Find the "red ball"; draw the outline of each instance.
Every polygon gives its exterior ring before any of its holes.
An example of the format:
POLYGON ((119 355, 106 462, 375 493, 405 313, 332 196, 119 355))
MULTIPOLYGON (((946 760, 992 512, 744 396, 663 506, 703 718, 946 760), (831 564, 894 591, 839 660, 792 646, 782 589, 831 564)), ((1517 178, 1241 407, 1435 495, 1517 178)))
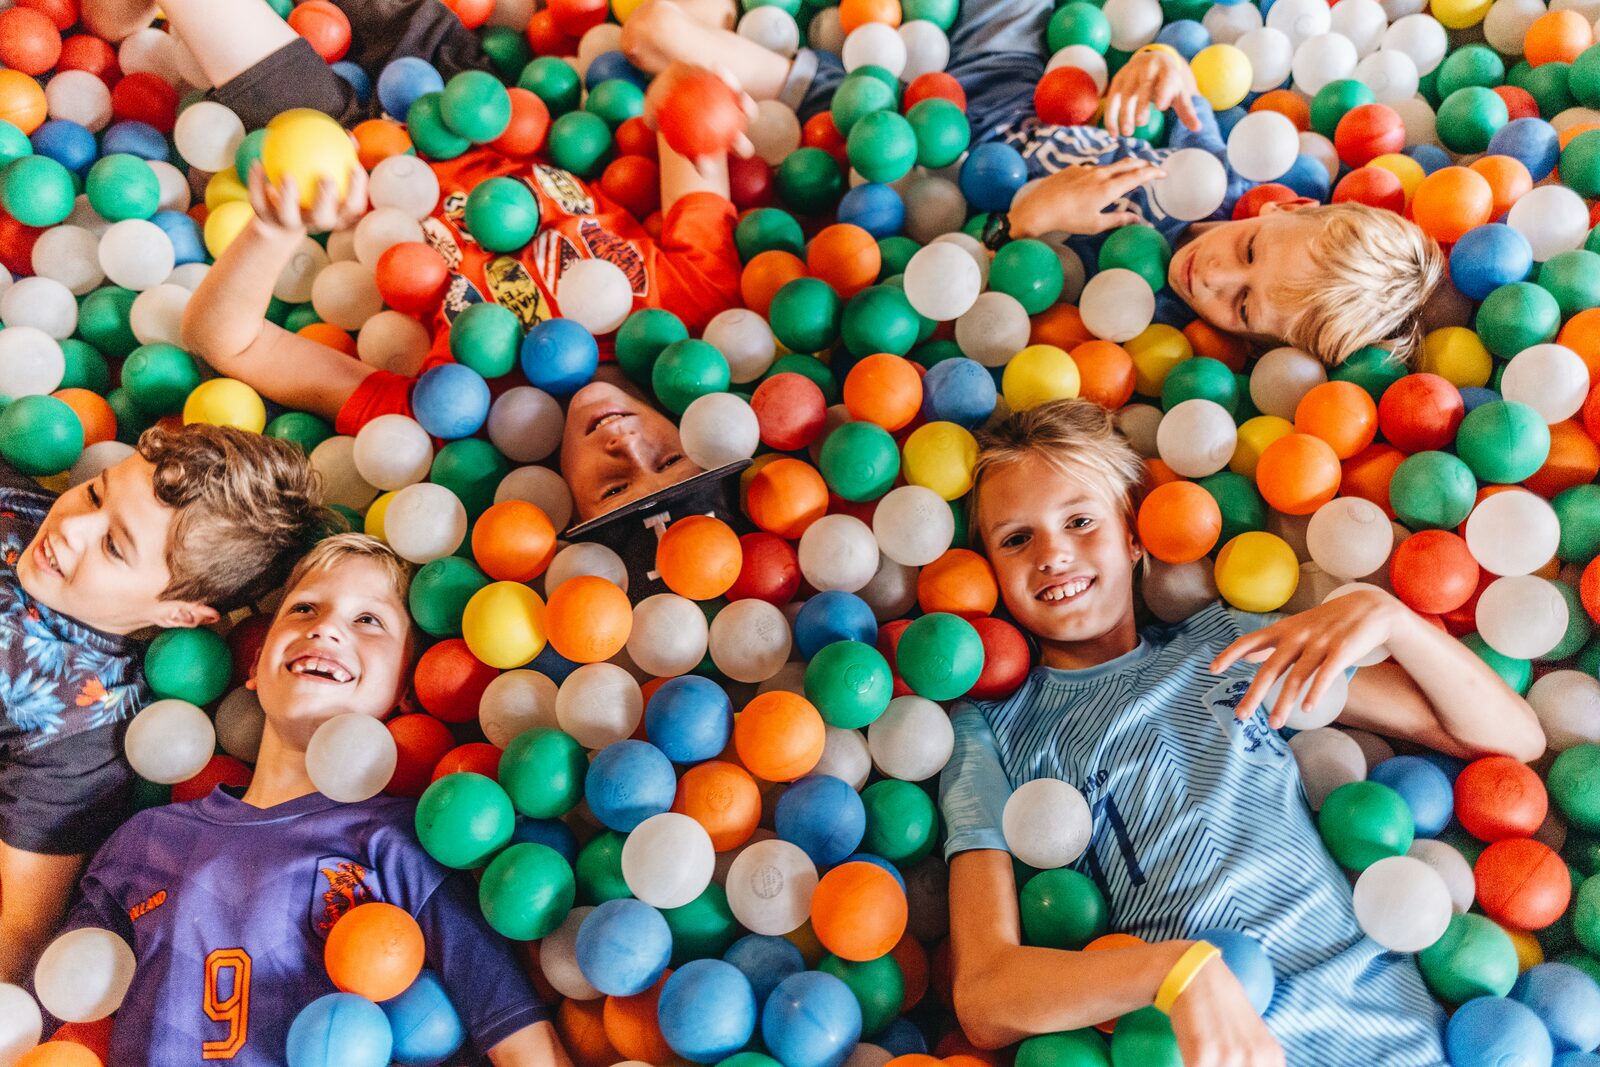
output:
POLYGON ((1513 838, 1496 842, 1485 848, 1474 867, 1477 903, 1490 918, 1511 928, 1528 931, 1544 930, 1560 919, 1570 903, 1572 885, 1568 868, 1559 855, 1541 842, 1530 838, 1513 838))
POLYGON ((1412 535, 1396 546, 1390 562, 1391 582, 1396 596, 1415 612, 1432 615, 1449 611, 1466 602, 1477 586, 1480 569, 1462 537, 1445 530, 1424 530, 1412 535))
POLYGON ((1341 118, 1335 130, 1334 143, 1341 161, 1353 168, 1363 166, 1379 156, 1402 151, 1405 146, 1405 127, 1398 113, 1386 105, 1374 103, 1354 107, 1341 118))
POLYGON ((726 153, 746 127, 747 120, 737 94, 725 81, 709 71, 696 70, 677 79, 657 110, 656 123, 667 144, 675 151, 689 159, 726 153))
POLYGON ((416 696, 423 708, 445 722, 465 723, 475 720, 483 691, 500 674, 498 670, 483 663, 473 656, 463 639, 449 639, 438 643, 427 650, 418 661, 414 676, 416 696))
POLYGON ((303 0, 289 14, 287 22, 328 64, 341 60, 348 50, 351 40, 351 25, 343 11, 329 0, 303 0))
POLYGON ((386 725, 396 744, 397 760, 394 773, 384 791, 392 795, 406 797, 420 797, 432 780, 435 768, 456 743, 447 727, 436 718, 425 714, 404 714, 391 719, 386 725))
POLYGON ((0 12, 0 62, 7 67, 32 76, 43 75, 54 67, 61 54, 62 46, 60 31, 46 14, 24 7, 14 7, 0 12))
POLYGON ((772 533, 758 531, 739 537, 743 562, 737 578, 726 594, 727 600, 760 599, 780 607, 792 601, 799 590, 801 579, 796 550, 789 542, 772 533))
POLYGON ((249 784, 254 773, 250 767, 231 755, 220 753, 213 756, 196 776, 172 786, 171 799, 172 803, 182 803, 200 799, 208 795, 219 785, 245 789, 249 784))
POLYGON ((464 772, 478 773, 497 781, 499 763, 502 753, 498 747, 487 742, 473 742, 458 746, 445 754, 436 765, 431 776, 431 781, 436 781, 450 774, 464 772))
POLYGON ((508 89, 511 106, 511 120, 503 134, 488 146, 495 151, 512 158, 528 158, 540 152, 544 147, 550 123, 550 117, 547 106, 538 95, 527 89, 513 87, 508 89))
POLYGON ((483 26, 494 12, 494 0, 440 0, 453 11, 467 29, 477 29, 483 26))
POLYGON ((114 86, 121 77, 121 73, 116 54, 112 46, 102 39, 86 34, 78 34, 64 39, 61 55, 57 63, 57 70, 83 70, 96 75, 109 86, 114 86))
POLYGON ((536 56, 556 56, 560 57, 576 55, 578 40, 563 33, 557 26, 550 10, 546 8, 535 12, 531 17, 526 29, 526 36, 532 50, 536 56))
POLYGON ((923 100, 936 97, 949 100, 965 111, 967 100, 964 89, 955 77, 943 71, 925 72, 912 80, 907 86, 902 97, 902 111, 909 111, 911 107, 923 100))
POLYGON ((113 117, 119 121, 138 121, 146 123, 161 132, 170 134, 175 123, 178 100, 176 89, 156 75, 149 72, 138 72, 122 77, 112 89, 113 117))
POLYGON ((658 159, 659 149, 657 134, 645 121, 641 116, 634 116, 621 123, 614 133, 614 143, 619 154, 658 159))
POLYGON ((1099 107, 1100 93, 1093 77, 1082 69, 1070 66, 1061 66, 1046 73, 1035 88, 1034 101, 1036 113, 1042 122, 1060 125, 1086 125, 1092 120, 1099 107))
POLYGON ((381 254, 375 269, 376 283, 385 303, 392 309, 418 317, 433 313, 442 301, 450 285, 450 272, 443 258, 426 242, 401 242, 391 246, 381 254))
POLYGON ((232 658, 232 685, 242 685, 252 674, 272 623, 272 616, 265 614, 248 616, 232 627, 226 638, 232 658))
POLYGON ((1375 166, 1361 166, 1345 175, 1336 186, 1331 197, 1333 203, 1354 202, 1377 208, 1384 208, 1399 214, 1404 212, 1405 196, 1403 186, 1399 178, 1390 171, 1375 166))
POLYGON ((734 155, 728 158, 730 186, 730 199, 740 211, 752 208, 769 206, 774 200, 774 181, 772 168, 760 157, 741 158, 734 155))
POLYGON ((77 0, 16 0, 15 7, 32 9, 48 17, 56 30, 63 33, 77 23, 80 12, 77 0))
POLYGON ((1469 833, 1483 841, 1498 841, 1509 838, 1531 836, 1545 820, 1548 810, 1548 793, 1538 774, 1526 765, 1508 756, 1491 756, 1472 761, 1458 775, 1454 785, 1455 817, 1469 833))
POLYGON ((838 129, 829 111, 822 111, 808 119, 802 126, 802 146, 820 148, 831 155, 842 169, 849 165, 845 139, 838 129))
POLYGON ((761 441, 769 447, 781 451, 793 451, 807 447, 819 436, 825 427, 827 418, 827 404, 820 387, 810 379, 796 372, 783 372, 763 381, 754 392, 751 403, 759 423, 761 441))
POLYGON ((1298 194, 1290 187, 1274 182, 1256 186, 1243 193, 1236 203, 1232 216, 1234 220, 1256 218, 1266 204, 1290 201, 1297 198, 1298 194))
POLYGON ((1600 623, 1600 557, 1595 557, 1585 568, 1581 576, 1579 589, 1581 601, 1592 620, 1600 623))
POLYGON ((608 0, 550 0, 548 7, 557 28, 564 34, 573 38, 581 38, 583 34, 605 20, 608 10, 608 0))
POLYGON ((899 674, 897 664, 897 652, 899 641, 912 621, 907 619, 897 619, 880 625, 875 647, 888 664, 892 672, 893 684, 892 696, 896 697, 910 695, 914 692, 899 674))
POLYGON ((1001 699, 1011 694, 1025 681, 1031 666, 1031 652, 1027 640, 1018 628, 997 618, 983 617, 972 621, 982 642, 984 653, 984 665, 977 681, 966 696, 972 699, 1001 699))
POLYGON ((1509 122, 1521 118, 1540 118, 1539 107, 1534 97, 1526 90, 1517 86, 1504 85, 1494 87, 1493 90, 1507 106, 1509 122))
POLYGON ((1450 634, 1459 638, 1464 637, 1476 631, 1476 610, 1478 602, 1484 592, 1499 576, 1484 570, 1472 595, 1459 607, 1451 611, 1445 612, 1436 617, 1450 634))
POLYGON ((28 226, 0 211, 0 263, 15 275, 31 275, 33 271, 32 262, 33 246, 45 230, 28 226))
POLYGON ((1399 378, 1383 393, 1378 406, 1379 428, 1385 440, 1405 453, 1445 449, 1451 445, 1465 413, 1464 401, 1458 389, 1446 379, 1438 375, 1418 372, 1399 378))
POLYGON ((644 218, 660 207, 660 182, 659 167, 653 160, 640 156, 620 156, 607 166, 600 180, 600 188, 605 195, 625 208, 636 218, 644 218))

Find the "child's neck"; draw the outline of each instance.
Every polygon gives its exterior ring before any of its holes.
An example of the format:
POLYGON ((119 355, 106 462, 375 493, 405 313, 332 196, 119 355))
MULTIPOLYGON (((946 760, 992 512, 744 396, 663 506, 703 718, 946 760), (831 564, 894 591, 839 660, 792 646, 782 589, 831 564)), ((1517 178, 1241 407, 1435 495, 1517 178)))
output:
POLYGON ((1134 616, 1131 612, 1109 630, 1095 637, 1079 641, 1058 642, 1041 639, 1041 665, 1055 669, 1077 670, 1098 666, 1130 652, 1138 646, 1139 640, 1137 624, 1134 616))
POLYGON ((304 749, 290 744, 279 735, 269 720, 265 727, 253 775, 242 799, 246 803, 261 809, 271 808, 314 792, 316 788, 309 777, 304 749))

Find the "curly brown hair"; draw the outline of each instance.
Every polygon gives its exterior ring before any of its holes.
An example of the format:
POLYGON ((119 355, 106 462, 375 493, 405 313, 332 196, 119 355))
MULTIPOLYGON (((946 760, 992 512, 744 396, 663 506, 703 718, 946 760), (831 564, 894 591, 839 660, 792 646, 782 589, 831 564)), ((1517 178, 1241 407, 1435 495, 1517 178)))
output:
POLYGON ((280 584, 296 559, 329 527, 329 513, 322 507, 317 477, 303 452, 291 443, 230 427, 194 423, 176 432, 156 427, 142 433, 136 451, 156 468, 151 478, 156 499, 177 511, 166 553, 171 579, 161 598, 199 602, 226 612, 245 605, 280 584))

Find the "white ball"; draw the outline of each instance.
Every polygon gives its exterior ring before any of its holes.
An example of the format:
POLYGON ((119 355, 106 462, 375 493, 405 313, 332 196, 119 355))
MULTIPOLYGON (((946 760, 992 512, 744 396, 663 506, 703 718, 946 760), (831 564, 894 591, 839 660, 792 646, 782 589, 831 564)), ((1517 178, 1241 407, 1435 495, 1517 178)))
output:
POLYGON ((924 19, 914 19, 902 23, 897 32, 905 48, 906 59, 899 77, 908 82, 923 74, 946 70, 950 56, 950 42, 944 31, 934 22, 924 19))
POLYGON ((579 1001, 598 999, 603 995, 587 981, 577 963, 576 942, 579 927, 587 916, 596 909, 586 905, 572 908, 562 923, 539 943, 539 968, 552 987, 563 996, 579 1001))
MULTIPOLYGON (((1304 710, 1299 699, 1294 702, 1286 724, 1292 730, 1311 730, 1327 726, 1336 720, 1344 708, 1348 697, 1348 676, 1342 670, 1334 674, 1328 689, 1310 710, 1304 710)), ((1272 709, 1284 690, 1285 677, 1280 677, 1269 689, 1263 700, 1263 708, 1272 709)), ((1302 700, 1305 690, 1301 691, 1302 700)))
POLYGON ((1249 386, 1252 403, 1264 414, 1277 416, 1292 421, 1299 402, 1311 389, 1327 381, 1326 369, 1318 359, 1303 350, 1280 346, 1265 353, 1256 364, 1250 375, 1249 386))
POLYGON ((63 1022, 86 1023, 106 1018, 119 1008, 134 977, 137 960, 131 947, 117 933, 97 927, 84 927, 59 935, 41 954, 34 971, 34 991, 44 1009, 63 1022))
POLYGON ((186 212, 192 204, 193 193, 186 175, 172 164, 164 160, 146 161, 157 177, 159 189, 158 200, 158 210, 186 212))
POLYGON ((702 339, 717 348, 728 362, 731 383, 742 384, 754 381, 766 373, 776 357, 776 342, 770 326, 759 314, 744 308, 730 308, 713 317, 706 326, 702 339))
POLYGON ((581 73, 586 73, 589 65, 597 57, 605 52, 621 50, 622 27, 617 23, 601 22, 583 33, 579 41, 577 53, 581 73))
POLYGON ((779 839, 755 842, 742 850, 729 868, 725 886, 730 910, 742 926, 754 933, 780 937, 799 928, 809 917, 811 899, 819 880, 815 865, 798 845, 779 839))
POLYGON ((1439 146, 1436 115, 1429 102, 1418 95, 1388 104, 1401 116, 1405 131, 1407 148, 1422 144, 1439 146))
POLYGON ((1574 126, 1589 123, 1600 122, 1600 112, 1590 108, 1578 107, 1570 107, 1559 112, 1549 120, 1552 127, 1559 135, 1574 126))
POLYGON ((500 395, 491 406, 487 422, 487 432, 490 440, 502 454, 515 463, 530 463, 541 461, 552 455, 559 448, 564 426, 564 417, 558 402, 544 391, 531 386, 517 386, 500 395))
POLYGON ((638 682, 623 668, 611 663, 593 663, 579 667, 561 683, 554 703, 558 725, 586 748, 597 749, 632 736, 643 715, 643 700, 638 682))
POLYGON ((166 283, 182 287, 191 293, 195 292, 210 270, 210 264, 199 262, 192 262, 178 265, 169 276, 166 283))
POLYGON ((1248 114, 1235 125, 1227 141, 1228 160, 1235 172, 1251 181, 1268 182, 1276 180, 1291 168, 1298 154, 1298 132, 1291 120, 1279 112, 1264 110, 1248 114))
POLYGON ((572 494, 559 473, 548 467, 529 465, 513 469, 496 487, 495 503, 510 499, 525 500, 543 509, 556 532, 564 531, 573 513, 572 494))
POLYGON ((1307 155, 1321 163, 1327 171, 1331 181, 1337 178, 1341 164, 1336 149, 1331 140, 1313 131, 1299 133, 1299 146, 1301 154, 1307 155))
POLYGON ((907 63, 907 45, 894 28, 883 23, 869 22, 861 25, 847 35, 844 42, 841 58, 847 72, 867 65, 879 66, 899 78, 907 63))
POLYGON ((191 290, 168 281, 141 292, 134 300, 129 315, 130 330, 141 344, 167 343, 182 347, 181 325, 183 313, 192 294, 191 290))
POLYGON ((1498 578, 1483 591, 1476 608, 1475 620, 1478 633, 1489 646, 1504 655, 1520 659, 1534 659, 1544 655, 1557 645, 1565 633, 1569 619, 1569 604, 1553 583, 1531 574, 1498 578))
POLYGON ((800 43, 799 28, 793 16, 777 5, 768 5, 748 10, 738 22, 737 32, 742 36, 781 56, 791 57, 798 51, 800 43))
POLYGON ((1354 908, 1358 923, 1366 934, 1385 948, 1397 952, 1419 952, 1433 944, 1443 935, 1452 915, 1452 903, 1449 889, 1438 873, 1424 861, 1408 856, 1390 856, 1379 860, 1364 870, 1357 879, 1353 892, 1354 908))
MULTIPOLYGON (((1380 49, 1363 57, 1354 70, 1353 77, 1369 88, 1374 94, 1376 101, 1393 107, 1416 97, 1420 82, 1415 62, 1407 53, 1390 49, 1380 49)), ((1420 101, 1427 108, 1426 101, 1420 101)), ((1431 106, 1427 112, 1432 115, 1431 106)))
MULTIPOLYGON (((756 686, 758 694, 774 691, 791 692, 804 697, 804 678, 806 667, 805 662, 788 662, 776 673, 756 686)), ((791 606, 797 614, 798 606, 791 603, 791 606)), ((821 771, 814 769, 814 773, 834 773, 821 771)), ((869 764, 871 757, 866 757, 869 764)))
POLYGON ((879 551, 871 529, 861 520, 849 515, 837 514, 822 517, 813 522, 801 536, 798 547, 799 566, 804 577, 818 591, 839 590, 854 592, 866 585, 877 571, 879 551))
POLYGON ((373 208, 395 208, 420 221, 433 213, 439 198, 440 188, 436 174, 429 165, 413 155, 395 155, 384 159, 372 170, 369 181, 369 198, 373 208))
POLYGON ((1485 570, 1497 575, 1526 575, 1542 567, 1555 555, 1560 540, 1560 525, 1554 510, 1543 498, 1523 489, 1509 489, 1485 498, 1471 511, 1465 526, 1465 539, 1473 556, 1485 570))
POLYGON ((1259 8, 1255 4, 1236 3, 1230 4, 1214 3, 1206 12, 1201 21, 1202 25, 1209 34, 1213 43, 1237 44, 1240 38, 1253 30, 1261 28, 1265 23, 1259 8))
POLYGON ((1108 81, 1108 66, 1103 56, 1088 45, 1076 44, 1066 46, 1056 52, 1047 63, 1046 72, 1065 66, 1075 67, 1088 73, 1095 82, 1098 93, 1104 94, 1108 81))
POLYGON ((154 27, 145 27, 124 39, 118 48, 118 65, 124 74, 145 72, 154 74, 172 85, 177 85, 182 78, 180 53, 182 49, 176 37, 154 27))
POLYGON ((1042 870, 1062 867, 1075 861, 1088 846, 1093 829, 1089 806, 1080 792, 1068 783, 1056 778, 1037 778, 1017 786, 1006 802, 1002 816, 1002 830, 1009 849, 1023 863, 1042 870))
POLYGON ((157 784, 171 785, 191 779, 203 769, 214 753, 216 740, 214 726, 203 710, 188 702, 176 699, 162 699, 149 704, 136 715, 127 728, 124 744, 129 763, 142 778, 157 784))
POLYGON ((89 202, 86 194, 79 194, 75 199, 73 208, 62 224, 76 226, 87 230, 98 238, 110 225, 110 221, 100 216, 89 202))
POLYGON ((689 673, 702 661, 708 649, 709 626, 704 613, 696 603, 676 594, 662 593, 647 597, 634 606, 632 627, 626 645, 629 656, 638 667, 653 677, 670 678, 689 673))
POLYGON ((101 473, 133 454, 135 449, 131 446, 115 440, 97 442, 86 447, 77 462, 69 470, 69 486, 75 487, 95 478, 101 473))
POLYGON ((143 291, 161 283, 169 276, 175 265, 175 251, 169 238, 159 226, 142 219, 127 219, 113 224, 100 239, 97 253, 101 267, 111 283, 136 291, 143 291))
POLYGON ((316 730, 307 746, 305 756, 307 772, 313 784, 324 796, 341 803, 359 803, 378 795, 394 776, 398 754, 394 737, 380 720, 367 715, 346 712, 326 720, 316 730))
POLYGON ((1297 89, 1308 95, 1313 95, 1331 82, 1349 77, 1354 70, 1359 59, 1354 44, 1340 34, 1330 32, 1308 38, 1297 46, 1291 68, 1297 89))
POLYGON ((310 466, 319 475, 325 504, 340 504, 362 512, 379 493, 378 489, 362 478, 354 462, 355 437, 336 435, 318 444, 310 456, 310 466))
POLYGON ((1301 731, 1291 738, 1288 744, 1297 761, 1310 810, 1319 811, 1328 795, 1339 786, 1366 779, 1367 765, 1360 745, 1343 731, 1328 726, 1301 731))
POLYGON ((627 277, 620 268, 606 260, 595 258, 580 260, 568 267, 558 283, 557 300, 563 316, 572 319, 594 334, 601 335, 615 331, 633 308, 633 292, 627 277))
POLYGON ((881 553, 896 563, 911 567, 923 567, 939 558, 951 545, 955 530, 954 516, 947 502, 936 493, 926 487, 907 485, 894 488, 881 499, 873 515, 872 528, 881 553))
POLYGON ((91 72, 83 70, 63 70, 51 76, 45 87, 48 114, 51 118, 74 122, 97 134, 109 123, 113 115, 112 98, 107 83, 91 72))
MULTIPOLYGON (((944 233, 959 230, 966 218, 966 201, 957 184, 945 177, 926 174, 914 178, 902 193, 906 209, 905 233, 925 245, 944 233)), ((959 303, 952 295, 940 300, 938 293, 944 292, 935 281, 937 271, 931 271, 920 285, 942 309, 947 302, 953 306, 959 303)), ((955 318, 967 307, 981 289, 981 281, 966 304, 956 307, 947 317, 955 318)))
POLYGON ((1167 177, 1154 180, 1147 187, 1152 203, 1168 215, 1187 221, 1204 219, 1216 212, 1225 198, 1228 186, 1227 172, 1219 159, 1208 151, 1196 148, 1185 148, 1171 154, 1162 163, 1167 177))
POLYGON ((385 309, 366 320, 357 334, 357 355, 361 362, 369 366, 407 377, 415 377, 427 356, 431 343, 427 328, 415 318, 397 311, 385 309))
POLYGON ((1384 33, 1381 48, 1404 52, 1413 60, 1420 76, 1426 76, 1439 65, 1448 49, 1448 36, 1443 26, 1431 16, 1418 13, 1396 19, 1384 33))
POLYGON ((792 645, 790 624, 780 609, 764 600, 747 599, 729 603, 712 621, 709 632, 709 650, 714 664, 723 674, 736 681, 752 683, 764 681, 778 672, 787 661, 792 645))
POLYGON ((980 295, 971 308, 956 321, 955 338, 964 355, 987 367, 1002 367, 1028 344, 1031 328, 1030 318, 1021 303, 1007 293, 991 290, 980 295))
POLYGON ((541 672, 525 669, 505 671, 493 679, 485 689, 479 702, 478 719, 487 741, 503 749, 518 736, 535 727, 559 728, 556 710, 557 684, 541 672))
MULTIPOLYGON (((16 326, 0 330, 0 396, 15 398, 27 395, 49 394, 59 387, 65 372, 65 357, 57 340, 38 328, 29 326, 16 326)), ((15 285, 7 291, 7 296, 19 286, 15 285)))
POLYGON ((1504 368, 1500 389, 1505 399, 1518 401, 1533 407, 1550 425, 1571 418, 1582 407, 1590 388, 1588 366, 1578 354, 1564 345, 1549 343, 1531 346, 1514 356, 1504 368))
POLYGON ((241 685, 222 698, 215 714, 215 726, 219 746, 229 755, 248 763, 254 763, 258 757, 265 721, 264 713, 255 692, 241 685))
POLYGON ((1237 445, 1237 431, 1231 415, 1220 404, 1204 399, 1191 399, 1175 405, 1162 419, 1157 432, 1157 446, 1160 457, 1179 475, 1188 478, 1197 478, 1216 473, 1228 464, 1237 445))
POLYGON ((62 283, 47 277, 24 277, 14 282, 0 297, 0 320, 8 330, 25 327, 32 327, 59 341, 71 336, 77 325, 78 305, 73 293, 62 283))
POLYGON ((323 320, 348 331, 355 332, 371 317, 383 309, 382 300, 372 270, 356 260, 341 260, 332 263, 317 273, 312 284, 312 307, 323 320))
POLYGON ((1471 867, 1460 851, 1446 842, 1429 838, 1417 838, 1406 854, 1428 865, 1443 881, 1449 894, 1453 911, 1465 914, 1471 907, 1475 898, 1475 877, 1471 867))
POLYGON ((706 470, 713 470, 727 464, 752 458, 760 444, 760 428, 758 419, 749 403, 733 393, 719 392, 697 397, 684 411, 680 425, 680 438, 685 453, 693 463, 706 470))
POLYGON ((1266 16, 1266 25, 1287 35, 1295 47, 1308 39, 1328 32, 1331 25, 1331 14, 1327 5, 1321 0, 1286 0, 1286 2, 1274 3, 1266 16))
POLYGON ((1490 7, 1482 25, 1484 36, 1491 47, 1506 56, 1521 56, 1523 49, 1523 43, 1527 32, 1534 22, 1548 10, 1542 0, 1496 0, 1490 7))
POLYGON ((1383 8, 1388 19, 1392 23, 1408 15, 1419 13, 1426 9, 1429 0, 1380 0, 1380 4, 1383 8))
POLYGON ((939 321, 954 320, 966 313, 978 299, 983 285, 982 274, 970 255, 958 245, 946 242, 930 243, 919 250, 908 261, 904 274, 905 295, 912 306, 923 317, 939 321))
POLYGON ((1327 573, 1342 579, 1357 579, 1373 573, 1386 564, 1393 547, 1393 529, 1388 518, 1376 504, 1359 497, 1338 497, 1319 508, 1312 516, 1307 528, 1307 547, 1312 560, 1327 573))
POLYGON ((213 101, 201 100, 184 108, 178 115, 172 136, 179 153, 189 165, 202 171, 214 173, 234 166, 238 148, 245 135, 244 123, 231 109, 213 101))
POLYGON ((845 782, 858 792, 864 787, 872 769, 873 760, 866 738, 857 730, 828 726, 825 730, 825 741, 823 753, 809 775, 827 775, 845 782))
POLYGON ((375 208, 360 219, 354 230, 354 249, 357 261, 374 270, 383 253, 396 244, 425 241, 420 223, 406 211, 398 208, 375 208))
POLYGON ((606 545, 595 542, 579 542, 567 546, 555 555, 544 576, 546 595, 552 594, 562 583, 571 578, 586 575, 598 576, 611 582, 626 591, 628 586, 627 569, 620 555, 606 545))
POLYGON ((893 699, 884 713, 867 727, 867 742, 873 761, 885 776, 914 782, 923 781, 939 773, 948 762, 953 750, 954 735, 949 716, 938 704, 919 696, 907 695, 893 699))
POLYGON ((1149 559, 1140 587, 1145 603, 1159 619, 1171 623, 1183 621, 1219 597, 1214 579, 1212 562, 1207 556, 1197 560, 1182 564, 1169 564, 1149 559))
POLYGON ((1252 75, 1251 90, 1257 92, 1264 92, 1279 87, 1289 76, 1294 55, 1294 47, 1287 34, 1279 30, 1263 26, 1242 34, 1234 44, 1243 52, 1251 65, 1252 75))
POLYGON ((390 501, 383 517, 385 539, 398 555, 412 563, 422 565, 453 554, 461 545, 467 535, 468 521, 466 509, 454 492, 445 486, 422 481, 398 490, 390 501))
POLYGON ((1396 755, 1392 745, 1385 739, 1368 731, 1346 727, 1340 729, 1340 732, 1351 738, 1360 749, 1364 757, 1368 775, 1377 764, 1396 755))
POLYGON ((0 983, 0 1063, 12 1064, 23 1054, 38 1045, 42 1033, 42 1017, 38 1004, 30 994, 20 986, 8 983, 0 983))
POLYGON ((422 481, 428 477, 434 455, 432 440, 425 430, 411 417, 399 414, 385 414, 372 419, 356 433, 352 456, 357 472, 366 482, 382 490, 397 490, 422 481))
POLYGON ((1376 51, 1380 46, 1389 21, 1382 5, 1375 0, 1355 0, 1350 4, 1342 0, 1330 11, 1330 30, 1343 36, 1355 46, 1358 54, 1364 57, 1376 51))
POLYGON ((1130 403, 1114 414, 1118 431, 1123 434, 1141 457, 1154 459, 1158 454, 1157 440, 1159 425, 1164 415, 1160 408, 1150 404, 1130 403))
POLYGON ((45 230, 34 245, 31 257, 34 276, 55 280, 65 286, 76 296, 85 295, 100 285, 105 276, 99 262, 99 241, 95 233, 78 226, 63 224, 45 230))
POLYGON ((1600 679, 1578 670, 1557 670, 1538 678, 1529 689, 1526 699, 1537 715, 1544 730, 1548 746, 1553 751, 1563 751, 1576 745, 1600 743, 1600 679))
POLYGON ((715 864, 715 854, 711 839, 704 827, 690 816, 674 812, 664 812, 648 817, 628 834, 621 852, 621 870, 626 884, 635 897, 659 909, 682 907, 696 899, 710 884, 715 864))
POLYGON ((1150 325, 1155 313, 1155 296, 1149 285, 1139 274, 1124 268, 1113 268, 1099 272, 1086 283, 1080 298, 1080 308, 1085 328, 1100 339, 1122 343, 1139 335, 1150 325))
POLYGON ((807 39, 809 46, 818 50, 838 54, 842 49, 845 37, 840 14, 837 8, 830 6, 822 9, 813 17, 807 31, 807 39))
POLYGON ((875 618, 881 623, 904 616, 916 605, 918 568, 904 566, 880 554, 878 567, 872 579, 856 593, 872 610, 875 618))
POLYGON ((1125 51, 1132 51, 1154 41, 1165 20, 1159 3, 1155 0, 1107 0, 1101 10, 1110 24, 1112 47, 1125 51))

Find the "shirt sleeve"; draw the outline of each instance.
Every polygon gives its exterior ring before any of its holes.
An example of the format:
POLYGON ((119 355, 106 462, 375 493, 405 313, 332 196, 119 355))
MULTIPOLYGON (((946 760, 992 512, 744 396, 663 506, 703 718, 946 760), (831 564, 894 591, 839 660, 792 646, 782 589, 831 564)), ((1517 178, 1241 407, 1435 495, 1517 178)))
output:
POLYGON ((14 848, 35 854, 68 855, 91 853, 103 843, 125 817, 133 776, 121 749, 126 723, 113 723, 29 747, 11 746, 0 752, 0 841, 14 848))
POLYGON ((963 702, 954 707, 951 719, 955 737, 952 755, 940 779, 940 804, 946 825, 944 856, 947 861, 959 852, 980 849, 1008 850, 1002 827, 1003 810, 1013 788, 1002 764, 998 743, 987 721, 976 706, 963 702))

